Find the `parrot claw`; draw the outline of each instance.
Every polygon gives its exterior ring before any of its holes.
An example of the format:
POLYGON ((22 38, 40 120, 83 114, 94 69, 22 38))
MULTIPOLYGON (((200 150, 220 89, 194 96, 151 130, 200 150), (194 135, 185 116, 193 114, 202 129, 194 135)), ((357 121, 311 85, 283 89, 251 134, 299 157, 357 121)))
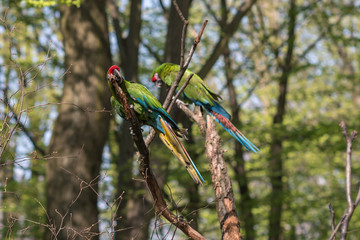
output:
POLYGON ((135 136, 135 134, 132 127, 131 126, 129 127, 130 135, 135 136))
POLYGON ((134 109, 134 105, 132 104, 131 103, 129 107, 131 108, 129 109, 134 109))
POLYGON ((176 98, 176 102, 177 104, 181 104, 185 106, 188 106, 189 104, 182 101, 183 100, 177 99, 176 98))
MULTIPOLYGON (((136 135, 132 127, 130 125, 129 129, 130 135, 135 136, 136 135)), ((141 132, 145 131, 140 127, 141 132)))

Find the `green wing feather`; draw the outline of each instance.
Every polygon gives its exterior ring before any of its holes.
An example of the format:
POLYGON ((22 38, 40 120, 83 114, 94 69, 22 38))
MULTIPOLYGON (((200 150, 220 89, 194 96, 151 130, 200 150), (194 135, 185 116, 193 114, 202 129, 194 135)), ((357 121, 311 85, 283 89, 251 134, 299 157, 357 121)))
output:
MULTIPOLYGON (((182 95, 189 101, 194 102, 198 101, 212 105, 214 104, 214 101, 221 100, 220 95, 214 93, 198 75, 187 69, 184 74, 180 81, 178 89, 184 84, 186 80, 190 75, 190 74, 194 74, 190 81, 188 85, 185 89, 182 95)), ((153 75, 156 71, 160 77, 166 85, 171 86, 176 77, 176 76, 180 69, 180 66, 175 64, 169 63, 164 63, 154 70, 153 75)))
MULTIPOLYGON (((184 165, 195 182, 202 185, 205 182, 186 150, 176 136, 181 132, 179 128, 162 106, 160 102, 149 92, 147 88, 140 84, 129 82, 124 79, 125 87, 122 91, 127 91, 128 95, 127 96, 129 103, 133 105, 140 121, 155 128, 163 142, 179 161, 184 165)), ((126 116, 124 109, 115 96, 110 97, 112 107, 121 117, 125 118, 126 116)), ((109 85, 114 96, 114 90, 110 83, 109 85)))
POLYGON ((126 113, 125 115, 124 109, 120 103, 118 102, 114 96, 111 96, 110 102, 111 100, 112 109, 116 110, 115 111, 120 117, 124 118, 126 117, 126 113))

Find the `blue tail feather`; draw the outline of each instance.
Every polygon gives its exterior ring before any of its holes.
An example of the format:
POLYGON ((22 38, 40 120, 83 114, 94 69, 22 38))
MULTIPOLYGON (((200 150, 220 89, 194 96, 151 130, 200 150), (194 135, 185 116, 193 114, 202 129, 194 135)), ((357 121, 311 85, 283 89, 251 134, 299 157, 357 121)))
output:
POLYGON ((216 121, 232 136, 244 146, 247 150, 255 152, 255 153, 260 151, 254 144, 243 135, 240 134, 240 133, 232 131, 233 130, 226 128, 216 117, 216 121))
POLYGON ((209 103, 205 103, 198 101, 196 101, 195 104, 199 106, 203 106, 209 113, 213 112, 217 113, 230 120, 231 116, 221 105, 214 101, 212 104, 214 105, 210 105, 209 103))
POLYGON ((198 176, 201 180, 204 184, 205 182, 205 181, 199 171, 191 159, 191 163, 196 172, 198 176))
POLYGON ((248 151, 259 152, 260 150, 249 140, 231 123, 229 119, 215 111, 212 111, 207 108, 206 108, 211 116, 214 116, 217 122, 232 136, 244 146, 248 151), (227 126, 224 125, 226 124, 227 126))

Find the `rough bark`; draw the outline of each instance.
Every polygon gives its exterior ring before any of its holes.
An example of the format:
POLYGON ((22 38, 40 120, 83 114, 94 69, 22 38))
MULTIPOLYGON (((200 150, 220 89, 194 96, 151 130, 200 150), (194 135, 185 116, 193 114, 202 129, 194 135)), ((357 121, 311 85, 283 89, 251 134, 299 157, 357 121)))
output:
POLYGON ((241 239, 240 230, 240 222, 237 215, 231 181, 227 172, 227 167, 225 161, 223 157, 223 151, 221 145, 221 140, 219 136, 216 131, 214 120, 211 116, 207 116, 206 137, 206 153, 210 161, 210 168, 212 179, 212 184, 215 194, 216 209, 219 221, 223 240, 241 239))
POLYGON ((282 154, 283 148, 283 140, 280 134, 276 130, 281 128, 285 114, 286 99, 289 76, 292 70, 293 65, 292 64, 293 53, 295 41, 296 8, 295 0, 291 0, 288 14, 289 18, 287 46, 287 51, 282 65, 280 65, 281 73, 279 81, 279 94, 277 103, 276 112, 273 118, 273 125, 272 142, 270 146, 269 169, 269 174, 272 190, 270 196, 269 228, 269 239, 274 240, 281 239, 281 224, 282 208, 284 199, 283 168, 283 158, 282 154))
POLYGON ((59 115, 54 124, 51 142, 48 150, 49 154, 56 154, 57 158, 48 159, 46 169, 46 184, 47 212, 50 222, 54 227, 54 232, 46 231, 45 239, 55 239, 67 239, 71 236, 77 239, 87 237, 98 238, 98 220, 97 197, 95 192, 98 188, 95 179, 99 176, 103 149, 107 136, 110 117, 106 112, 97 112, 93 110, 109 109, 109 98, 110 94, 106 82, 106 70, 111 62, 106 15, 103 1, 89 0, 84 0, 79 8, 75 6, 59 6, 60 14, 60 29, 62 33, 65 50, 65 68, 71 67, 71 72, 65 76, 62 103, 71 103, 77 105, 61 104, 58 111, 59 115), (86 184, 92 182, 91 189, 86 184), (66 228, 58 232, 62 227, 66 228))
POLYGON ((195 108, 194 112, 187 108, 184 103, 177 99, 177 106, 190 118, 195 121, 200 130, 201 133, 205 139, 206 154, 210 162, 210 168, 212 180, 212 185, 214 189, 215 195, 216 208, 222 235, 222 239, 241 239, 240 228, 240 222, 237 215, 231 181, 227 172, 227 168, 224 159, 220 136, 217 134, 213 117, 207 116, 207 122, 204 120, 199 107, 195 108))

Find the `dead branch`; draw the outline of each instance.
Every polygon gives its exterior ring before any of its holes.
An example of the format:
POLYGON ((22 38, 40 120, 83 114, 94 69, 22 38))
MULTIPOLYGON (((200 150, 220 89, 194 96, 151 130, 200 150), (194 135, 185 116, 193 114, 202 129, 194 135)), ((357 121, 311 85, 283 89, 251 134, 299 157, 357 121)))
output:
MULTIPOLYGON (((197 46, 201 39, 204 30, 207 24, 208 20, 205 20, 203 23, 201 28, 197 36, 194 40, 193 44, 190 50, 184 65, 180 65, 180 70, 177 75, 168 92, 164 102, 163 106, 169 113, 173 106, 176 100, 176 99, 187 85, 191 78, 187 82, 183 84, 183 88, 179 90, 176 98, 174 97, 173 96, 177 88, 179 83, 187 68, 191 60, 197 46)), ((151 130, 148 136, 146 137, 145 142, 147 146, 149 146, 155 136, 155 131, 151 130)), ((185 35, 185 33, 183 30, 182 41, 182 43, 185 35)), ((182 57, 180 63, 184 62, 182 57)))
POLYGON ((124 108, 127 117, 126 118, 129 122, 132 129, 134 133, 132 136, 135 143, 138 149, 139 153, 139 170, 144 177, 147 184, 147 186, 151 193, 154 200, 155 205, 159 214, 163 216, 170 222, 173 224, 187 235, 193 239, 206 239, 188 224, 183 218, 176 215, 171 212, 168 208, 163 196, 161 188, 160 188, 156 179, 154 176, 150 167, 149 151, 143 139, 139 121, 132 106, 128 102, 126 97, 128 93, 124 92, 120 86, 117 83, 114 78, 110 79, 111 83, 114 88, 120 102, 124 108))
POLYGON ((200 41, 204 30, 207 24, 208 20, 205 20, 203 23, 201 28, 197 36, 194 40, 193 44, 190 50, 189 51, 188 57, 183 65, 180 65, 180 71, 178 72, 176 77, 172 85, 171 86, 163 105, 164 108, 168 111, 172 110, 168 108, 170 104, 171 101, 175 101, 172 97, 174 94, 182 77, 186 70, 189 64, 197 46, 200 41))
POLYGON ((172 109, 172 108, 175 103, 177 99, 187 86, 189 83, 194 74, 193 73, 189 75, 189 76, 184 83, 182 87, 181 87, 173 98, 173 99, 170 104, 168 108, 168 109, 172 109))
POLYGON ((226 164, 223 156, 223 152, 220 137, 216 131, 215 125, 213 117, 208 115, 207 118, 206 145, 206 152, 208 157, 210 161, 210 168, 212 179, 212 185, 215 192, 215 197, 216 207, 222 235, 222 239, 241 239, 240 230, 240 221, 238 218, 236 211, 236 207, 230 178, 228 174, 226 164))
POLYGON ((341 219, 336 226, 333 231, 330 237, 329 236, 329 240, 333 240, 335 239, 335 235, 338 230, 342 224, 345 219, 347 215, 345 214, 344 214, 341 219))
POLYGON ((196 122, 205 140, 206 153, 210 163, 210 168, 212 179, 212 185, 215 192, 215 199, 217 212, 223 239, 241 239, 240 230, 240 221, 237 216, 231 181, 227 171, 226 163, 223 156, 223 152, 220 137, 216 131, 213 117, 207 116, 207 123, 203 118, 201 112, 197 106, 193 112, 187 108, 183 102, 179 100, 176 100, 177 105, 185 114, 196 122))
POLYGON ((341 225, 340 236, 340 240, 345 240, 348 232, 348 229, 351 218, 360 200, 360 187, 359 189, 354 203, 351 195, 351 162, 352 148, 352 144, 357 135, 357 131, 354 131, 349 135, 345 122, 341 121, 339 125, 341 128, 346 141, 346 166, 345 170, 346 178, 346 197, 348 206, 346 212, 335 228, 332 232, 331 237, 330 235, 329 240, 333 240, 335 235, 341 225))
POLYGON ((352 143, 354 139, 357 135, 357 131, 353 131, 349 137, 349 135, 345 124, 342 120, 339 125, 342 129, 342 132, 345 137, 347 145, 346 152, 346 195, 348 206, 347 212, 347 216, 345 218, 341 228, 341 233, 340 240, 345 240, 346 238, 349 223, 357 205, 352 201, 351 192, 351 163, 352 147, 352 143))
MULTIPOLYGON (((328 205, 328 206, 331 213, 331 224, 332 230, 334 233, 335 229, 335 212, 332 205, 331 204, 330 202, 328 205)), ((335 235, 334 237, 330 240, 335 240, 335 235)))

